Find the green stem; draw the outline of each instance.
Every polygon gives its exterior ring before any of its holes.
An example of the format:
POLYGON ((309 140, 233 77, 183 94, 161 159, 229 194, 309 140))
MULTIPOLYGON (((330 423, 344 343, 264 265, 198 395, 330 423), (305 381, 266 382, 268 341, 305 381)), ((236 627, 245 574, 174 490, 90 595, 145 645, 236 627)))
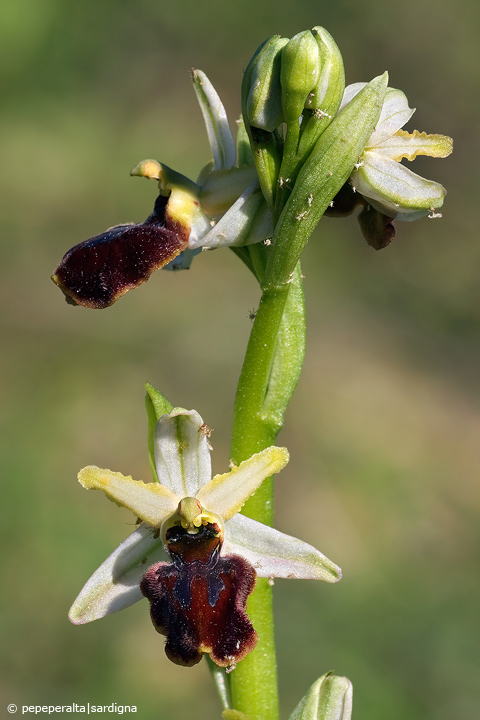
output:
POLYGON ((298 119, 287 125, 284 149, 279 174, 279 186, 276 193, 275 215, 273 215, 277 221, 295 183, 296 176, 298 171, 298 162, 297 155, 300 133, 300 128, 298 119))
MULTIPOLYGON (((291 282, 282 287, 263 293, 252 330, 237 390, 232 443, 232 458, 236 464, 274 443, 277 435, 283 424, 284 413, 295 387, 303 364, 305 334, 304 305, 300 266, 298 264, 291 282)), ((248 612, 260 638, 256 649, 238 665, 231 675, 232 706, 254 720, 278 720, 278 697, 272 598, 272 589, 267 579, 259 578, 254 592, 248 601, 248 612)), ((265 481, 259 490, 244 506, 243 513, 267 525, 273 525, 273 483, 271 478, 265 481)), ((255 265, 258 269, 258 256, 255 265)))

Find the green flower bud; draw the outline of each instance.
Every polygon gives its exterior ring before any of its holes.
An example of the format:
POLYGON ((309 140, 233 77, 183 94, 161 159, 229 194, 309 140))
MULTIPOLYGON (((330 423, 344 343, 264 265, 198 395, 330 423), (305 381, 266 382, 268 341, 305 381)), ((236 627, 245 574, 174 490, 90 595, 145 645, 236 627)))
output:
POLYGON ((297 155, 306 159, 317 140, 335 116, 341 103, 345 86, 345 77, 342 56, 335 42, 329 33, 323 27, 314 27, 312 32, 318 44, 320 61, 320 72, 316 86, 308 96, 302 124, 302 132, 297 155))
POLYGON ((345 677, 340 677, 327 673, 318 679, 312 686, 293 712, 289 720, 350 720, 352 711, 352 683, 345 677))
POLYGON ((308 30, 300 33, 293 37, 285 46, 282 51, 281 64, 281 80, 283 113, 287 124, 298 120, 301 116, 309 95, 316 86, 319 78, 320 67, 319 46, 312 32, 308 30))
POLYGON ((334 117, 341 103, 345 86, 345 76, 342 56, 338 47, 331 35, 323 27, 317 26, 311 30, 318 44, 319 50, 320 70, 317 84, 311 92, 306 103, 306 108, 317 109, 330 116, 334 117))
POLYGON ((249 86, 246 108, 247 118, 251 126, 272 132, 283 123, 283 116, 280 78, 281 52, 284 46, 288 43, 288 39, 275 35, 266 41, 259 49, 252 59, 247 70, 249 86))

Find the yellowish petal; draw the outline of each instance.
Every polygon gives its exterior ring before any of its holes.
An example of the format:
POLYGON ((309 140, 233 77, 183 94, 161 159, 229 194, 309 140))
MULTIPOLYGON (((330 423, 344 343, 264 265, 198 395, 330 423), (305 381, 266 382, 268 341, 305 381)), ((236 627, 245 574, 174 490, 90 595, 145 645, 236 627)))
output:
POLYGON ((429 134, 415 130, 412 134, 402 130, 400 130, 386 140, 375 147, 374 151, 395 161, 399 161, 404 158, 410 161, 414 160, 419 155, 424 155, 432 157, 443 158, 447 157, 452 151, 453 147, 453 142, 451 138, 440 134, 429 134))
POLYGON ((158 526, 177 509, 179 498, 176 494, 160 483, 152 483, 146 484, 141 481, 135 481, 129 476, 125 476, 120 473, 92 466, 87 466, 78 473, 78 481, 87 489, 100 489, 112 500, 117 504, 130 510, 143 521, 152 526, 158 526))
POLYGON ((197 494, 197 498, 207 510, 221 516, 226 521, 239 512, 244 503, 260 486, 266 478, 279 472, 287 463, 289 459, 288 451, 284 448, 272 446, 256 454, 233 469, 228 473, 213 477, 207 484, 203 486, 197 494))

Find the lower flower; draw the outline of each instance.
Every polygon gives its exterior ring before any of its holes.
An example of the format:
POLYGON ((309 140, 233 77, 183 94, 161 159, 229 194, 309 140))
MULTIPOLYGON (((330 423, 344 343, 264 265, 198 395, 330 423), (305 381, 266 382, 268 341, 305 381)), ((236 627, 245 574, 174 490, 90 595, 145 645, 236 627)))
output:
POLYGON ((206 427, 198 413, 175 408, 171 413, 160 418, 156 426, 154 442, 156 473, 161 482, 144 483, 111 471, 89 466, 79 472, 79 481, 86 489, 100 489, 118 504, 128 508, 143 522, 91 577, 72 606, 69 617, 75 625, 89 622, 126 607, 144 596, 150 601, 152 621, 158 632, 166 636, 166 653, 172 661, 185 666, 196 664, 206 652, 219 666, 232 667, 256 646, 257 636, 246 613, 247 598, 254 588, 256 576, 267 577, 318 579, 333 583, 342 578, 340 569, 312 546, 239 514, 240 509, 266 478, 280 471, 289 460, 285 448, 269 447, 224 474, 212 477, 206 427), (165 563, 165 550, 170 561, 165 563))

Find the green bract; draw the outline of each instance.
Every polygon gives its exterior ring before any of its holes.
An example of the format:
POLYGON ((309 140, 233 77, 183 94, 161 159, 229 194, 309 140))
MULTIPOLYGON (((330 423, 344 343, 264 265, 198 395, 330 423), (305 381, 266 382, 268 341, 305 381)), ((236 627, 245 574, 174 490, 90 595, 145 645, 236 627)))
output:
POLYGON ((320 136, 308 159, 300 171, 291 194, 276 226, 273 241, 275 253, 271 255, 267 264, 263 287, 268 289, 288 282, 304 247, 320 218, 336 194, 347 180, 379 118, 389 77, 385 73, 371 81, 335 119, 320 136))

